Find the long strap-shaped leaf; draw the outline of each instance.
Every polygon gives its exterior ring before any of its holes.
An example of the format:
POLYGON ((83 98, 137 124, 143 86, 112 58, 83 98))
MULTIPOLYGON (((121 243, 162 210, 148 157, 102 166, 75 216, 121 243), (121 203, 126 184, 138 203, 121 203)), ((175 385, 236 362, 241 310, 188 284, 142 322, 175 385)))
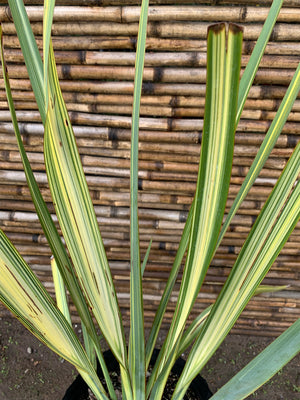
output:
POLYGON ((253 82, 261 60, 270 37, 277 19, 279 13, 283 3, 283 0, 273 0, 272 4, 262 30, 259 36, 248 63, 242 76, 240 83, 238 99, 238 104, 236 120, 238 125, 248 94, 253 82))
POLYGON ((94 392, 98 399, 107 399, 105 392, 83 348, 71 327, 71 326, 54 304, 53 300, 28 266, 1 230, 0 231, 0 299, 9 309, 37 338, 62 357, 74 365, 94 392))
POLYGON ((202 330, 191 351, 181 378, 178 383, 175 399, 181 399, 190 382, 199 372, 226 336, 268 271, 300 218, 300 186, 299 181, 290 195, 290 193, 300 172, 300 143, 299 143, 278 181, 252 229, 220 294, 202 330))
MULTIPOLYGON (((109 393, 112 399, 115 400, 116 396, 102 353, 100 345, 100 341, 96 333, 95 328, 91 319, 90 314, 85 303, 83 308, 79 309, 79 315, 81 318, 84 342, 86 350, 90 358, 93 362, 93 365, 96 366, 96 361, 94 347, 95 347, 99 360, 108 388, 109 393)), ((51 31, 55 4, 55 0, 45 0, 44 5, 43 30, 43 61, 44 73, 44 102, 45 112, 47 112, 48 106, 48 76, 49 54, 51 39, 51 31)), ((82 303, 84 300, 82 293, 78 284, 75 291, 70 291, 71 296, 73 299, 75 306, 82 303)), ((66 268, 66 263, 59 260, 59 269, 63 274, 64 277, 67 273, 67 269, 70 269, 70 265, 66 268)), ((69 287, 68 281, 65 278, 65 284, 69 287)), ((54 254, 57 258, 58 255, 54 250, 54 254)), ((76 280, 75 276, 73 280, 76 280)), ((50 246, 51 248, 51 241, 50 246)))
POLYGON ((146 346, 146 365, 148 369, 151 358, 153 350, 155 346, 156 342, 163 319, 165 311, 167 307, 168 302, 171 296, 174 285, 177 279, 177 277, 181 264, 183 258, 187 248, 189 239, 190 232, 192 221, 192 214, 191 210, 188 215, 188 216, 181 238, 176 256, 164 291, 157 311, 154 320, 148 339, 146 346))
MULTIPOLYGON (((273 29, 275 23, 283 2, 283 0, 274 0, 258 40, 251 55, 250 59, 242 76, 239 88, 238 103, 238 110, 236 118, 236 126, 238 124, 245 102, 252 84, 265 48, 273 29)), ((150 360, 152 351, 156 340, 163 316, 175 282, 179 270, 180 264, 188 244, 188 240, 181 240, 178 248, 178 252, 172 268, 172 274, 168 281, 155 317, 147 345, 146 360, 150 360)), ((247 193, 247 191, 241 189, 238 195, 238 199, 235 203, 227 217, 218 241, 220 243, 231 221, 237 210, 247 193)), ((190 218, 194 211, 194 201, 191 207, 183 236, 189 237, 190 227, 190 218)), ((254 182, 256 175, 250 170, 247 176, 248 181, 254 182)), ((263 166, 265 158, 260 161, 255 169, 255 174, 259 172, 263 166)), ((264 142, 261 147, 262 153, 265 146, 267 142, 264 142)), ((274 147, 277 138, 271 142, 274 147)), ((278 133, 273 132, 272 137, 278 133)), ((288 114, 284 114, 286 119, 288 114)), ((294 89, 296 94, 297 88, 294 89)), ((283 117, 277 117, 281 119, 283 117)))
POLYGON ((97 352, 100 363, 107 382, 110 394, 112 399, 116 399, 108 374, 101 351, 99 339, 84 297, 73 270, 73 268, 60 237, 54 224, 44 200, 41 194, 32 170, 24 147, 19 129, 11 92, 7 70, 3 52, 2 33, 2 29, 0 24, 0 41, 2 65, 3 74, 8 102, 10 110, 15 133, 27 181, 35 208, 48 243, 55 258, 56 263, 67 287, 74 304, 81 319, 83 325, 87 330, 89 336, 92 340, 97 352))
POLYGON ((50 187, 58 218, 63 234, 84 293, 102 331, 118 360, 125 369, 126 363, 124 337, 116 295, 102 240, 80 160, 73 132, 65 106, 59 86, 53 52, 51 47, 49 63, 49 106, 45 130, 45 163, 50 187))
POLYGON ((300 63, 295 72, 292 80, 276 114, 266 135, 249 170, 249 171, 237 195, 222 227, 217 244, 219 245, 227 230, 233 217, 252 186, 255 180, 256 179, 274 147, 288 117, 300 89, 300 63))
POLYGON ((300 319, 299 319, 264 350, 257 356, 219 390, 211 398, 211 400, 242 400, 246 398, 263 384, 267 381, 295 356, 300 352, 300 319))
POLYGON ((57 264, 74 303, 81 318, 90 333, 96 341, 97 336, 89 311, 76 278, 71 264, 60 237, 54 224, 48 209, 43 199, 36 181, 25 151, 18 125, 9 82, 3 51, 2 34, 2 30, 0 25, 0 41, 2 65, 3 74, 9 107, 20 153, 27 181, 30 191, 40 222, 57 264))
POLYGON ((39 110, 43 123, 45 123, 46 117, 46 113, 44 99, 44 87, 43 66, 41 57, 34 37, 26 11, 24 5, 23 0, 8 0, 11 12, 17 32, 26 65, 31 83, 36 99, 39 110))
POLYGON ((129 352, 129 360, 132 382, 133 398, 139 400, 145 399, 145 348, 144 325, 143 299, 142 282, 142 274, 140 257, 139 234, 138 205, 138 160, 139 120, 144 64, 146 39, 148 10, 149 0, 143 0, 141 8, 136 57, 135 70, 135 78, 132 121, 131 153, 130 188, 131 207, 130 240, 131 267, 130 280, 130 329, 129 352))
MULTIPOLYGON (((242 30, 235 25, 229 24, 229 30, 226 54, 226 24, 219 24, 210 27, 208 34, 207 78, 206 101, 202 145, 197 186, 195 198, 196 199, 186 264, 184 270, 182 282, 173 320, 166 340, 163 347, 162 357, 158 359, 159 368, 156 367, 156 374, 161 370, 182 333, 188 316, 200 289, 214 252, 224 212, 229 185, 232 164, 239 78, 242 41, 242 30)), ((151 394, 151 399, 160 399, 162 387, 161 383, 164 378, 161 374, 151 394)))

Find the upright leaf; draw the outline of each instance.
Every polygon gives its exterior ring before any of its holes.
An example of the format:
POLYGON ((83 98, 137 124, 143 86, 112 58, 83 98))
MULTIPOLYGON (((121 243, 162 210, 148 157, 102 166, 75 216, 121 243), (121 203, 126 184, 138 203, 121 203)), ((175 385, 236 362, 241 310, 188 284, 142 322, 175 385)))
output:
POLYGON ((190 353, 185 367, 176 389, 174 398, 179 399, 183 395, 192 379, 197 375, 226 336, 263 279, 294 228, 300 217, 300 183, 294 184, 300 172, 300 143, 299 143, 279 179, 253 227, 219 296, 210 313, 190 353))
POLYGON ((241 79, 240 84, 238 99, 238 106, 236 119, 237 125, 238 123, 247 97, 250 89, 252 85, 261 60, 277 19, 279 13, 283 3, 283 0, 273 0, 272 4, 267 17, 252 53, 241 79))
POLYGON ((147 26, 148 8, 149 0, 143 0, 141 9, 135 68, 135 78, 132 120, 131 154, 130 187, 131 209, 130 239, 131 247, 130 253, 131 257, 130 290, 130 331, 129 354, 129 359, 132 381, 132 386, 134 399, 142 400, 145 399, 145 348, 144 325, 142 278, 142 274, 140 257, 139 234, 138 207, 138 161, 139 119, 144 63, 147 26))
MULTIPOLYGON (((210 26, 208 34, 207 77, 206 100, 202 144, 197 185, 195 197, 195 205, 187 257, 178 299, 171 326, 162 350, 162 355, 156 364, 161 366, 155 369, 156 376, 163 367, 172 352, 175 345, 182 334, 188 316, 197 296, 214 253, 224 213, 230 179, 232 162, 235 131, 235 122, 236 116, 242 42, 242 30, 237 26, 230 23, 226 50, 226 28, 224 23, 210 26)), ((151 394, 151 399, 160 399, 162 387, 161 381, 167 377, 160 375, 151 394)))
POLYGON ((20 43, 28 72, 31 83, 36 99, 39 110, 43 123, 45 123, 46 118, 46 114, 44 98, 44 87, 43 64, 32 30, 26 11, 23 0, 8 0, 8 1, 20 43))
POLYGON ((48 106, 48 74, 49 54, 51 39, 51 33, 55 4, 55 0, 45 0, 44 3, 43 26, 43 62, 44 84, 44 93, 45 111, 47 114, 48 106))

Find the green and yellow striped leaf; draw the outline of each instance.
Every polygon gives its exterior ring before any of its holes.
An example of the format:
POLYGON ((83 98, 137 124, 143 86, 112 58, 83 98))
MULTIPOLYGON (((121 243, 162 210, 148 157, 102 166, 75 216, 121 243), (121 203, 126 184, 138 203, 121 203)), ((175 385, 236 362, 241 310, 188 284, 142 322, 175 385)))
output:
POLYGON ((255 223, 218 298, 211 311, 189 355, 185 368, 175 391, 178 400, 184 394, 189 384, 206 363, 226 336, 246 305, 253 295, 273 263, 300 218, 300 186, 299 182, 295 185, 300 172, 300 142, 293 153, 285 168, 255 223))
POLYGON ((103 333, 119 362, 125 367, 126 363, 124 335, 115 291, 100 232, 80 160, 73 132, 59 86, 53 52, 51 47, 49 62, 48 84, 49 88, 49 105, 45 130, 44 154, 47 174, 57 216, 81 286, 91 309, 103 333))
POLYGON ((2 67, 8 103, 11 114, 14 129, 28 185, 34 205, 42 227, 52 252, 55 258, 55 261, 62 276, 83 324, 85 325, 94 342, 95 346, 99 346, 97 334, 89 311, 83 295, 77 280, 70 261, 64 246, 55 226, 45 202, 43 199, 36 181, 26 154, 19 129, 8 77, 3 51, 2 35, 1 24, 0 29, 1 39, 0 37, 1 51, 2 67))
POLYGON ((140 256, 139 233, 138 204, 138 158, 139 126, 140 106, 145 54, 148 10, 149 0, 143 0, 141 8, 137 47, 135 67, 135 78, 132 119, 131 150, 130 187, 130 249, 131 261, 130 284, 130 320, 129 357, 129 364, 131 373, 133 398, 137 400, 145 400, 145 348, 144 325, 143 295, 142 286, 142 270, 140 256))
MULTIPOLYGON (((224 213, 230 179, 233 154, 238 91, 242 42, 242 29, 230 23, 226 50, 226 24, 218 24, 210 27, 208 33, 207 70, 207 77, 206 100, 202 141, 199 169, 189 247, 178 299, 171 326, 160 356, 156 364, 154 376, 160 375, 151 392, 151 399, 159 399, 162 394, 163 386, 162 381, 168 379, 160 373, 169 357, 183 332, 187 318, 197 296, 214 253, 224 213)), ((150 380, 149 386, 153 383, 154 377, 150 380)), ((173 366, 169 363, 169 369, 173 366)))
POLYGON ((80 373, 94 392, 98 399, 107 399, 105 392, 83 348, 69 323, 55 305, 52 299, 40 282, 1 230, 0 231, 0 299, 4 304, 23 324, 28 329, 41 341, 60 356, 75 366, 80 373))

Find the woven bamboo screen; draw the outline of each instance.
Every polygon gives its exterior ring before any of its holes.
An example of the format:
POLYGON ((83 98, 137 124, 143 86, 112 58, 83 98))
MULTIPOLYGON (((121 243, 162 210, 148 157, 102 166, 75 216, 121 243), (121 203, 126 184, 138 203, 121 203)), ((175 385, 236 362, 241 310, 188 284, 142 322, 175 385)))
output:
MULTIPOLYGON (((155 0, 150 3, 149 22, 141 114, 140 149, 140 229, 142 254, 153 237, 153 245, 144 280, 146 321, 150 324, 171 267, 195 188, 204 110, 206 51, 206 34, 208 25, 220 21, 232 21, 244 25, 244 41, 242 67, 246 65, 267 13, 270 2, 265 0, 213 1, 183 1, 155 0)), ((129 254, 129 160, 131 113, 136 39, 139 15, 138 1, 104 0, 59 0, 56 7, 53 30, 53 40, 62 88, 77 138, 80 152, 119 295, 125 321, 128 320, 129 254)), ((300 60, 300 0, 286 0, 263 59, 237 130, 234 162, 228 204, 230 206, 266 132, 300 60)), ((49 262, 50 253, 30 199, 7 106, 2 78, 0 84, 0 226, 12 240, 52 294, 53 290, 49 262)), ((213 301, 231 268, 241 245, 300 136, 300 101, 298 99, 270 158, 235 218, 214 259, 194 310, 194 315, 213 301)), ((299 224, 263 283, 274 285, 289 285, 287 290, 271 295, 262 295, 252 300, 234 328, 235 332, 276 335, 300 316, 299 274, 300 260, 300 228, 299 224)), ((42 192, 52 211, 43 160, 43 129, 28 79, 18 41, 7 4, 2 2, 0 6, 0 18, 3 25, 5 50, 20 126, 30 159, 42 192)), ((42 1, 26 1, 28 12, 38 44, 42 45, 42 1)), ((169 310, 174 309, 177 286, 169 310)))

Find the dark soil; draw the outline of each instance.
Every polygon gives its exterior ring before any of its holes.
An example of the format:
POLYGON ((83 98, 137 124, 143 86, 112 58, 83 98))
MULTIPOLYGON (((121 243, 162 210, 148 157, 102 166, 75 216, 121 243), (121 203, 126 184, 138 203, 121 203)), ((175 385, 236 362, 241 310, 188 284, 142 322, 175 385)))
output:
MULTIPOLYGON (((12 318, 0 319, 0 400, 61 400, 67 388, 72 382, 77 374, 76 370, 49 350, 27 331, 19 322, 12 318)), ((251 336, 229 335, 221 347, 210 361, 201 374, 208 382, 211 389, 214 392, 225 383, 257 354, 271 342, 270 338, 251 336)), ((300 400, 300 354, 248 399, 260 400, 300 400)), ((76 330, 80 332, 78 326, 76 330)))

